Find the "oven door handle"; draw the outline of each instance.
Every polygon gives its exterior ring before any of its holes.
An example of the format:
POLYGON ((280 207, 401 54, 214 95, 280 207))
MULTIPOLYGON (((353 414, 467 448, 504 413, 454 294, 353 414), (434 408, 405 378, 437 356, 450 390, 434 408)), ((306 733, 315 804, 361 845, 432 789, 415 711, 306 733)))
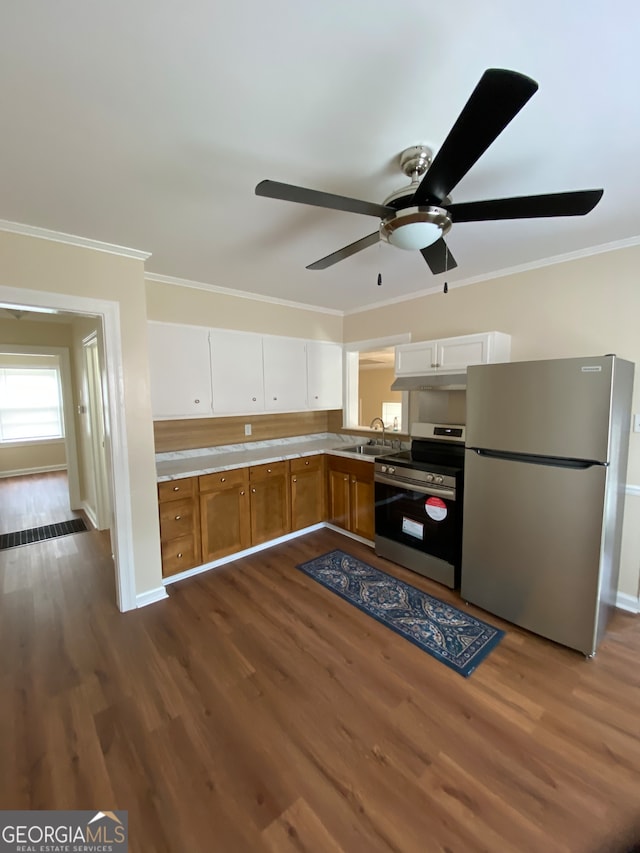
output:
POLYGON ((418 484, 414 481, 385 477, 384 475, 376 473, 373 481, 400 488, 407 487, 416 492, 422 494, 448 498, 455 501, 455 490, 445 487, 434 487, 418 484))

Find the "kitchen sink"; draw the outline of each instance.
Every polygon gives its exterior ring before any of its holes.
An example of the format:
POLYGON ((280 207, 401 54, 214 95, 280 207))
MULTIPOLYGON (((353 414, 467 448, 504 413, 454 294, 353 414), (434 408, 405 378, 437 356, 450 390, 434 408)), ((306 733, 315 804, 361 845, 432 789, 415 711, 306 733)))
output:
POLYGON ((359 445, 343 448, 334 448, 344 452, 368 456, 376 456, 387 455, 396 452, 396 451, 389 447, 384 445, 359 445))

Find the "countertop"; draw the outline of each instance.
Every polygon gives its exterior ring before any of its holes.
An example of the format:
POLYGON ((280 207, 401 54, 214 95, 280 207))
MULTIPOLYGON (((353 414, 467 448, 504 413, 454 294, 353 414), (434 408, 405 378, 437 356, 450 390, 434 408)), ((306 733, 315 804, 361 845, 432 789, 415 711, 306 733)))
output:
MULTIPOLYGON (((297 437, 208 448, 162 453, 156 454, 157 481, 161 482, 235 469, 257 464, 261 464, 326 453, 349 458, 356 458, 373 463, 376 456, 356 456, 352 453, 346 453, 341 448, 367 443, 367 439, 361 435, 351 435, 325 433, 297 437)), ((372 437, 380 436, 380 432, 372 433, 372 437)))

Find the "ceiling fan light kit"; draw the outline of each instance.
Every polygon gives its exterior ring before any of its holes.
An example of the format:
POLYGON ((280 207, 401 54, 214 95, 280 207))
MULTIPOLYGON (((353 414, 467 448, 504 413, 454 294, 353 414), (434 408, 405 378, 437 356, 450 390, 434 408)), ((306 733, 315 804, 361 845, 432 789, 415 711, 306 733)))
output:
POLYGON ((411 180, 410 185, 394 192, 381 205, 374 203, 267 180, 260 182, 255 188, 256 195, 378 217, 380 221, 378 230, 309 265, 306 269, 324 269, 383 240, 394 246, 407 250, 419 250, 434 275, 455 269, 457 264, 443 238, 454 223, 584 215, 592 210, 603 195, 603 189, 587 190, 452 204, 449 194, 539 88, 537 83, 521 73, 503 69, 488 69, 484 73, 435 157, 429 146, 415 145, 400 154, 400 168, 411 180))
POLYGON ((445 208, 431 207, 411 207, 403 209, 383 220, 380 226, 380 235, 382 239, 399 248, 407 250, 419 250, 430 246, 446 234, 450 229, 452 220, 445 208))

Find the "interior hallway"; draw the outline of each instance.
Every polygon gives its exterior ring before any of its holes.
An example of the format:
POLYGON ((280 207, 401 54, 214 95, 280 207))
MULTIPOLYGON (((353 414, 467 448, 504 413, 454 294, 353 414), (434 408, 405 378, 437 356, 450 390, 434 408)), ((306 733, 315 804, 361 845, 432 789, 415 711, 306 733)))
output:
POLYGON ((83 513, 71 510, 69 502, 68 480, 66 471, 54 471, 45 473, 0 478, 0 534, 19 531, 81 517, 85 517, 83 513))

